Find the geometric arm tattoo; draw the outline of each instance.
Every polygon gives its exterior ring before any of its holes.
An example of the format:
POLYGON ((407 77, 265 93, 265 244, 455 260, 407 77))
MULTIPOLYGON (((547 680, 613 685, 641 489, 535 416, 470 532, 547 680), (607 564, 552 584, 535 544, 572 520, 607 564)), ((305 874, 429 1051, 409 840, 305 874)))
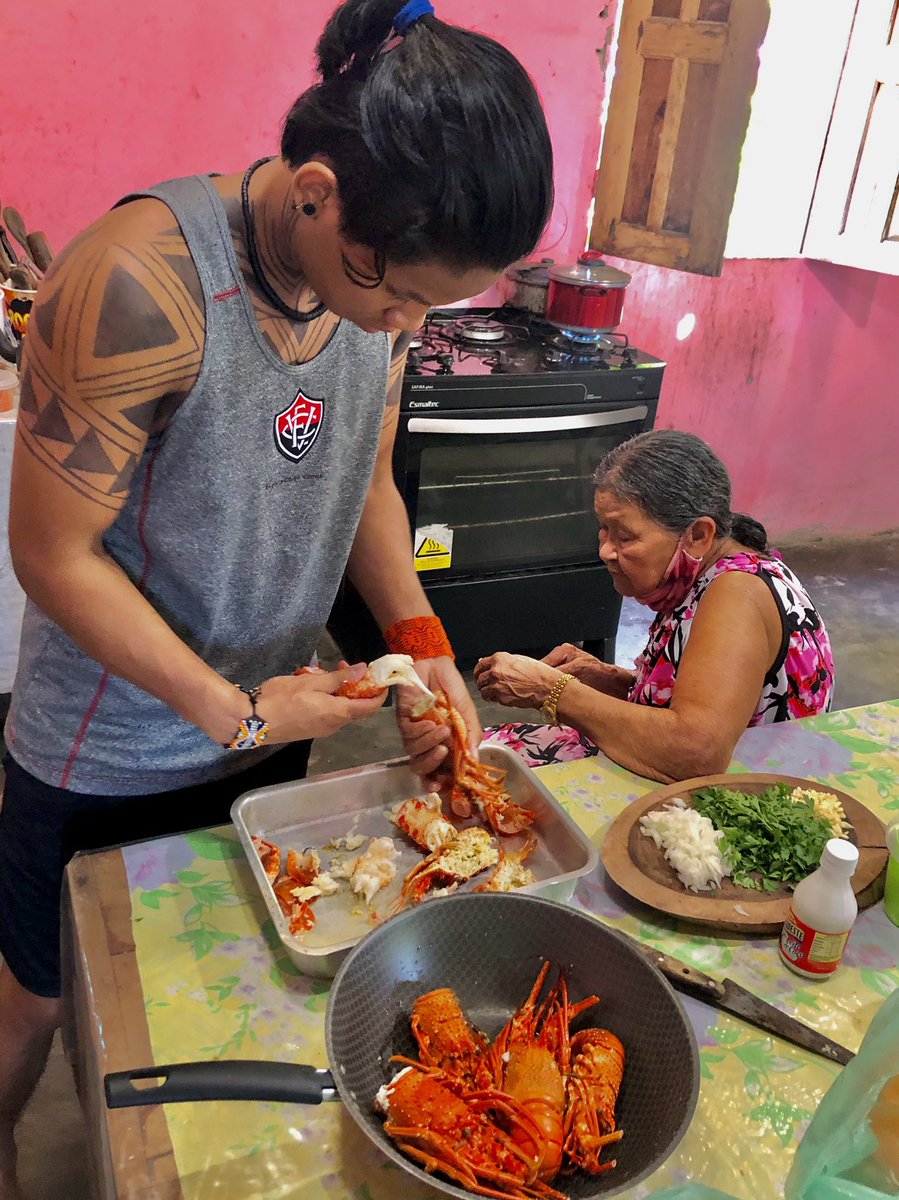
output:
POLYGON ((195 380, 201 363, 205 321, 201 288, 180 230, 172 228, 149 234, 141 247, 128 247, 112 241, 106 220, 79 237, 55 262, 42 283, 29 323, 25 349, 17 435, 24 448, 78 494, 115 513, 127 497, 132 476, 149 436, 162 429, 195 380))

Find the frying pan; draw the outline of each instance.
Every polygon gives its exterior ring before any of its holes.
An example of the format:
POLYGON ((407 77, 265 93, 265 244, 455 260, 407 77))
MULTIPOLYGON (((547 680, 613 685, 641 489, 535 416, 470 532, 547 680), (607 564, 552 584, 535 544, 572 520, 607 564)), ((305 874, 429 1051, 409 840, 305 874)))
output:
POLYGON ((107 1106, 126 1107, 164 1102, 233 1099, 317 1103, 338 1094, 360 1128, 400 1167, 441 1192, 470 1200, 471 1193, 414 1165, 383 1133, 382 1120, 371 1108, 375 1093, 400 1068, 388 1061, 393 1054, 418 1055, 408 1028, 413 1000, 433 988, 453 987, 472 1021, 493 1038, 531 989, 541 963, 547 958, 565 968, 573 1001, 596 992, 602 1003, 575 1020, 574 1029, 598 1024, 615 1032, 624 1044, 627 1058, 617 1112, 624 1135, 616 1147, 617 1168, 594 1178, 581 1172, 557 1179, 556 1186, 577 1200, 616 1194, 636 1184, 668 1158, 686 1132, 697 1101, 700 1063, 694 1035, 677 997, 660 972, 612 930, 587 915, 548 899, 504 893, 458 895, 429 901, 396 916, 363 938, 346 958, 333 982, 326 1017, 326 1043, 331 1072, 291 1064, 223 1061, 165 1066, 106 1075, 107 1106), (134 1080, 155 1080, 159 1086, 134 1086, 134 1080))

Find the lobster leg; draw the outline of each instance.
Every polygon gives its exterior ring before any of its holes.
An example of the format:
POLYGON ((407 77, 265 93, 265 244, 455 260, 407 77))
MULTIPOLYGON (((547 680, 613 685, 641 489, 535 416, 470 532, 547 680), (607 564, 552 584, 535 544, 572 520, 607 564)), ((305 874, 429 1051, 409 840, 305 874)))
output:
MULTIPOLYGON (((428 1171, 443 1170, 480 1194, 516 1197, 521 1200, 550 1195, 540 1190, 535 1183, 536 1169, 534 1158, 516 1145, 512 1138, 490 1119, 489 1111, 505 1112, 515 1119, 519 1108, 510 1097, 493 1094, 469 1094, 458 1080, 452 1081, 443 1071, 418 1065, 417 1070, 400 1072, 387 1087, 385 1100, 387 1120, 384 1129, 406 1151, 423 1163, 428 1171)), ((553 1200, 565 1200, 559 1193, 552 1193, 553 1200)))
MULTIPOLYGON (((397 1141, 396 1145, 411 1158, 416 1158, 431 1176, 437 1171, 476 1194, 482 1196, 494 1196, 497 1200, 569 1200, 568 1196, 544 1183, 523 1183, 512 1175, 508 1175, 503 1171, 488 1171, 482 1168, 479 1173, 499 1183, 507 1183, 508 1187, 492 1188, 478 1179, 457 1156, 455 1162, 451 1163, 408 1142, 397 1141)), ((413 1128, 405 1129, 383 1127, 392 1138, 399 1138, 405 1134, 419 1136, 420 1130, 413 1128)), ((437 1138, 433 1150, 446 1150, 445 1139, 437 1138)))

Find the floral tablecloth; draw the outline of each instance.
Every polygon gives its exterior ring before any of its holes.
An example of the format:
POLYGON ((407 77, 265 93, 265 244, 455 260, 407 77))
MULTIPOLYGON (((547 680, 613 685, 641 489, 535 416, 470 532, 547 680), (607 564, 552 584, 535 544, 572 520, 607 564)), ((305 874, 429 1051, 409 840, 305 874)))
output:
MULTIPOLYGON (((324 1023, 328 984, 300 976, 282 951, 232 830, 218 829, 129 846, 123 851, 131 895, 133 933, 156 1063, 212 1058, 269 1058, 325 1066, 324 1023)), ((702 1083, 696 1116, 680 1148, 650 1180, 622 1194, 637 1199, 664 1185, 695 1178, 744 1200, 781 1196, 793 1152, 812 1114, 840 1068, 691 1000, 684 1001, 701 1047, 702 1083)), ((185 1200, 287 1200, 416 1200, 434 1193, 386 1161, 337 1104, 316 1106, 211 1103, 172 1105, 165 1112, 185 1200)), ((859 915, 841 970, 824 984, 805 984, 779 965, 775 941, 701 932, 632 902, 609 883, 601 866, 580 882, 573 902, 603 920, 720 978, 726 975, 854 1050, 877 1010, 899 983, 899 929, 888 921, 881 902, 859 915)), ((840 786, 885 820, 899 816, 899 706, 899 700, 745 732, 729 770, 782 772, 840 786)), ((598 847, 616 814, 655 785, 599 757, 541 769, 540 776, 598 847)))

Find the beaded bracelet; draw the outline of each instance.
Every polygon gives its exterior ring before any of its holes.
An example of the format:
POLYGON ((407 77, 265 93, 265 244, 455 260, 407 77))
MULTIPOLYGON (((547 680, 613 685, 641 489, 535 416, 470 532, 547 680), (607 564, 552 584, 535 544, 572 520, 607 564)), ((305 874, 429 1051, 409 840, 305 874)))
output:
POLYGON ((415 660, 443 657, 455 658, 452 648, 440 619, 435 616, 421 616, 398 621, 388 627, 384 632, 384 638, 390 652, 409 654, 415 660))

